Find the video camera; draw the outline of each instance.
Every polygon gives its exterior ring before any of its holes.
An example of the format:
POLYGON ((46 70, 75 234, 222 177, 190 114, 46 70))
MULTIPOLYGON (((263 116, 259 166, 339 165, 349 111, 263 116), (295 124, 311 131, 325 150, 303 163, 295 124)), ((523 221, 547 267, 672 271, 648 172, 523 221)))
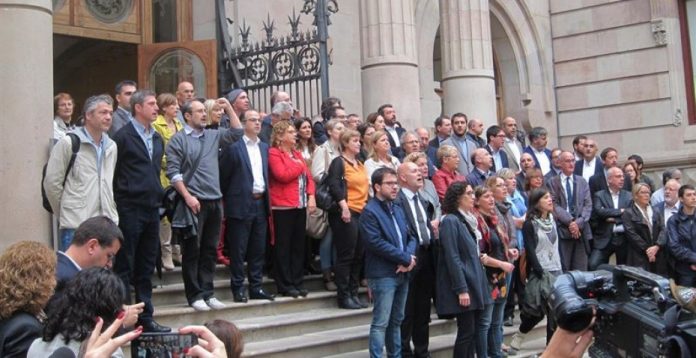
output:
POLYGON ((670 283, 666 278, 635 267, 602 265, 599 270, 591 272, 572 271, 558 277, 554 285, 554 289, 550 297, 550 303, 558 326, 572 332, 579 332, 588 327, 595 316, 594 331, 594 343, 588 350, 590 357, 693 357, 692 352, 696 353, 696 314, 682 309, 670 290, 670 283))

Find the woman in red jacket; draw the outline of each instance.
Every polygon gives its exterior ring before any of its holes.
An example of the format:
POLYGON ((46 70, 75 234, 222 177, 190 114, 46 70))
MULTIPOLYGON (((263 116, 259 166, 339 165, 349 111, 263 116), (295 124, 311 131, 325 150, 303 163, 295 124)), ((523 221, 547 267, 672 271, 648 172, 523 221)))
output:
POLYGON ((271 140, 272 146, 269 150, 269 168, 270 174, 269 187, 273 219, 275 244, 273 251, 273 264, 275 280, 279 294, 296 298, 300 296, 306 297, 308 292, 303 286, 304 263, 305 253, 305 229, 307 212, 311 213, 316 209, 316 205, 314 196, 315 188, 311 173, 304 160, 301 152, 296 149, 296 129, 289 121, 281 121, 273 126, 271 140))

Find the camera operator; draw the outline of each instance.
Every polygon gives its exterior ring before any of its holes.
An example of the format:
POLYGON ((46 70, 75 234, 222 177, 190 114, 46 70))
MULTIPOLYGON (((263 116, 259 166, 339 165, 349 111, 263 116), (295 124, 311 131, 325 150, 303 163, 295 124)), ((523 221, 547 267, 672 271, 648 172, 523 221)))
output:
POLYGON ((681 203, 681 209, 669 219, 667 226, 669 240, 668 243, 670 251, 676 260, 675 265, 676 281, 678 285, 692 287, 696 286, 696 250, 692 249, 696 246, 696 224, 694 220, 696 216, 696 189, 690 183, 679 187, 678 195, 681 203))

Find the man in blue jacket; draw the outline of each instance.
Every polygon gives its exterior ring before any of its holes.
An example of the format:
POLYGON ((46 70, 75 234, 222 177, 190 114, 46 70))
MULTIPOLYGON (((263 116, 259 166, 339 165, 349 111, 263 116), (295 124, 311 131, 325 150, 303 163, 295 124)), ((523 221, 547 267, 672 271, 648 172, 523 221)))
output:
POLYGON ((676 260, 675 266, 676 276, 676 281, 678 285, 692 287, 696 287, 696 189, 691 185, 687 184, 680 187, 678 194, 681 204, 679 211, 670 218, 667 225, 668 239, 668 245, 670 251, 676 260))
POLYGON ((369 351, 371 357, 381 357, 386 344, 388 357, 401 354, 401 338, 400 327, 403 320, 408 291, 409 278, 408 274, 416 265, 415 249, 416 241, 414 233, 409 231, 406 217, 403 209, 393 203, 398 193, 397 173, 391 168, 380 168, 374 172, 371 178, 375 197, 370 200, 363 211, 360 222, 360 234, 365 246, 365 272, 374 301, 373 316, 369 337, 369 351))

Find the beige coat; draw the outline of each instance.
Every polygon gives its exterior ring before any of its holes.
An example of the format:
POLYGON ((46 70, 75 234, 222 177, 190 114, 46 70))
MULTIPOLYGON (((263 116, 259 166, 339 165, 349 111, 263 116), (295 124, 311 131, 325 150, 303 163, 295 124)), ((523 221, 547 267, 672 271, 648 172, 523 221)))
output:
POLYGON ((51 206, 59 217, 59 225, 61 229, 75 229, 85 220, 92 217, 101 215, 106 216, 118 223, 118 217, 112 189, 114 170, 117 158, 117 145, 105 134, 103 135, 104 141, 103 155, 101 168, 97 168, 97 153, 83 128, 78 128, 74 132, 81 139, 80 148, 74 164, 63 187, 63 180, 72 152, 72 146, 70 137, 66 136, 60 139, 53 148, 50 155, 43 185, 51 206))

